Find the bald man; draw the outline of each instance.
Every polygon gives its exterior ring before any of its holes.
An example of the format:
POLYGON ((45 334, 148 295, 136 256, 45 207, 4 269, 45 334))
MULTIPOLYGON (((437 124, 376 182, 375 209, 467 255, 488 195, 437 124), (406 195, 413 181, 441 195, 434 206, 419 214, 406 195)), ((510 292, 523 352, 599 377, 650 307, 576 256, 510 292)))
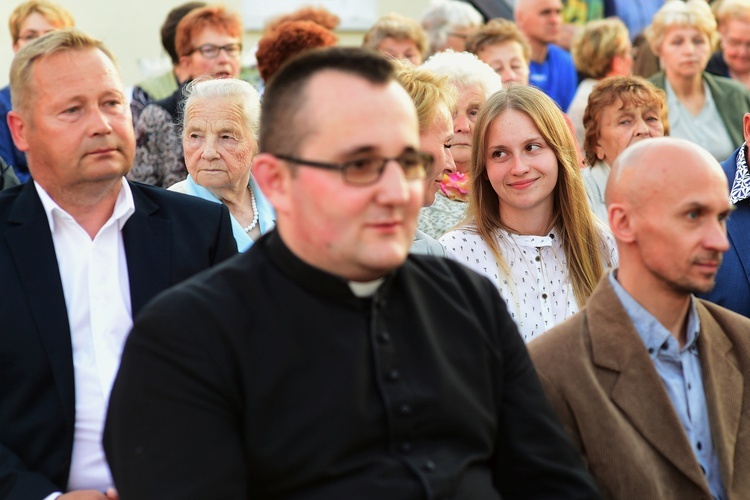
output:
POLYGON ((750 489, 750 319, 693 296, 710 290, 724 252, 728 249, 725 221, 731 209, 726 178, 713 156, 695 144, 675 138, 654 138, 631 146, 616 159, 606 191, 609 223, 618 245, 621 266, 604 277, 581 311, 528 346, 547 395, 589 467, 605 498, 622 499, 651 499, 746 498, 750 489))

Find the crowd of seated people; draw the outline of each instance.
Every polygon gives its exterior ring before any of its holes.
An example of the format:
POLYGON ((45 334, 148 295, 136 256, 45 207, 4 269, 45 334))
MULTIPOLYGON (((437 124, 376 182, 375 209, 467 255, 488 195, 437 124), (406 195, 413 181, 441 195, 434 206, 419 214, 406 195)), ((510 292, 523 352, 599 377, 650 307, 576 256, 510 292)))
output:
POLYGON ((750 172, 747 162, 750 122, 750 0, 663 0, 635 3, 616 0, 516 0, 507 4, 514 15, 488 20, 483 2, 431 0, 420 18, 389 12, 363 31, 360 47, 340 47, 337 14, 308 5, 269 20, 251 50, 240 13, 213 2, 187 2, 170 9, 161 28, 161 43, 172 64, 168 72, 141 80, 126 95, 114 53, 75 25, 64 0, 25 0, 17 5, 8 20, 14 55, 8 86, 0 90, 0 291, 0 315, 16 318, 0 334, 0 498, 52 500, 154 498, 173 487, 189 497, 189 478, 170 464, 212 465, 209 444, 198 461, 170 448, 169 439, 198 422, 222 422, 215 440, 238 447, 197 482, 228 497, 361 494, 371 499, 399 489, 405 498, 449 497, 475 491, 511 498, 747 498, 750 484, 750 266, 750 172), (281 454, 270 435, 250 425, 258 414, 288 431, 314 406, 316 418, 283 439, 301 447, 281 454), (169 430, 134 424, 144 419, 165 420, 161 404, 192 416, 169 430), (506 426, 517 430, 518 448, 497 450, 506 426), (327 450, 309 446, 339 430, 343 440, 327 450), (308 352, 325 353, 326 363, 294 363, 308 352), (331 359, 369 360, 346 372, 331 359), (443 433, 426 439, 420 422, 443 433), (404 365, 417 360, 431 379, 404 365), (608 449, 629 464, 608 463, 608 449), (305 328, 322 342, 316 352, 305 328), (639 459, 659 474, 644 474, 639 459), (49 428, 32 439, 33 426, 49 428), (337 400, 353 392, 363 400, 337 400), (253 67, 241 67, 249 50, 253 67))

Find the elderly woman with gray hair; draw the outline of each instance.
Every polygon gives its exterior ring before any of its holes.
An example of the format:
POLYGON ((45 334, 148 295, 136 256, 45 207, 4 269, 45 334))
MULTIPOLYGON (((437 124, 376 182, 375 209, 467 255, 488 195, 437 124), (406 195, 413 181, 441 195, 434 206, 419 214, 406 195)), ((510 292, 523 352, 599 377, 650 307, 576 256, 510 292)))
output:
POLYGON ((168 189, 226 205, 230 212, 233 232, 239 251, 244 252, 262 235, 274 226, 275 212, 251 175, 252 160, 258 149, 257 136, 259 125, 260 105, 258 92, 247 82, 234 79, 220 79, 197 82, 189 88, 183 118, 183 146, 188 175, 185 180, 173 185, 168 189))
POLYGON ((482 14, 468 2, 453 0, 432 0, 421 19, 421 25, 428 34, 430 45, 430 55, 448 49, 459 52, 466 50, 466 41, 475 31, 483 25, 484 21, 482 14))
POLYGON ((439 76, 445 76, 457 91, 457 106, 453 116, 453 139, 448 143, 457 171, 444 176, 439 190, 432 205, 422 209, 418 224, 419 229, 436 239, 453 227, 464 218, 467 206, 469 181, 468 176, 471 160, 472 139, 474 123, 481 107, 489 96, 502 89, 502 78, 488 65, 478 59, 476 55, 466 52, 455 52, 449 50, 433 55, 421 66, 439 76))

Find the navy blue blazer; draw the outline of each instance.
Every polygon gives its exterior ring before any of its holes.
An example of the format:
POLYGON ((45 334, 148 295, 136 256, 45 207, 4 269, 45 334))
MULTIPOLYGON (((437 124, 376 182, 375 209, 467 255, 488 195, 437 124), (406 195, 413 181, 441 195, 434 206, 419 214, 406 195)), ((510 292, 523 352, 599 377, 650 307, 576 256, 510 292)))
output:
MULTIPOLYGON (((0 499, 40 499, 55 491, 65 491, 69 474, 75 418, 74 378, 69 324, 57 260, 46 214, 33 182, 0 193, 0 499)), ((152 297, 166 289, 236 253, 236 244, 232 234, 229 213, 225 206, 138 183, 130 183, 136 208, 122 230, 129 275, 132 313, 134 317, 152 297)))
MULTIPOLYGON (((724 255, 723 260, 716 277, 716 284, 713 290, 709 293, 701 295, 701 297, 750 318, 750 203, 747 199, 737 204, 727 220, 727 229, 730 248, 724 255)), ((735 177, 737 157, 740 149, 739 148, 727 159, 721 165, 728 179, 730 190, 735 177)))

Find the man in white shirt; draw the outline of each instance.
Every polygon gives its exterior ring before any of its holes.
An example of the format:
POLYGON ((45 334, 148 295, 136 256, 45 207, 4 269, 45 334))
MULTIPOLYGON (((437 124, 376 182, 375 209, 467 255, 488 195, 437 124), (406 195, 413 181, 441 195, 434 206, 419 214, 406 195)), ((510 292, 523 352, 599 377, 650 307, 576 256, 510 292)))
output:
POLYGON ((131 116, 114 57, 101 43, 74 29, 51 33, 20 50, 11 65, 11 86, 14 106, 7 119, 16 145, 26 153, 33 181, 2 193, 0 200, 0 280, 6 293, 0 311, 3 322, 0 331, 0 497, 6 499, 90 499, 117 498, 101 445, 101 434, 111 386, 119 364, 120 354, 134 316, 155 294, 236 253, 226 207, 124 181, 124 176, 131 167, 135 145, 131 116))

